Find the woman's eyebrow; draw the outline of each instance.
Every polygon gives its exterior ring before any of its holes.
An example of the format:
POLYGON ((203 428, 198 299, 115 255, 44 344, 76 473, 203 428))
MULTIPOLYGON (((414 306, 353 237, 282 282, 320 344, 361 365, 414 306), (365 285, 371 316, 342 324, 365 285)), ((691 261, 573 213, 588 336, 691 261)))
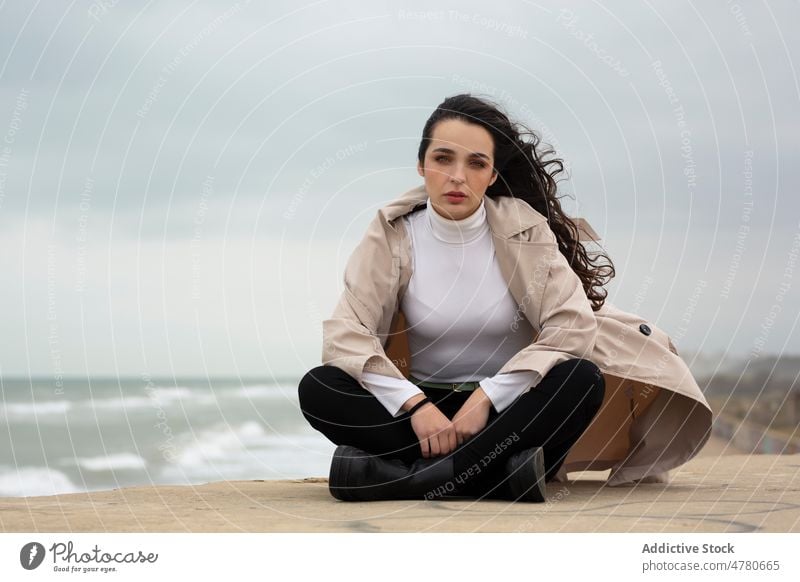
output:
MULTIPOLYGON (((434 152, 441 152, 451 154, 457 153, 451 149, 443 147, 433 149, 434 152)), ((468 155, 472 157, 477 157, 484 158, 489 160, 489 156, 481 152, 473 152, 468 155)))

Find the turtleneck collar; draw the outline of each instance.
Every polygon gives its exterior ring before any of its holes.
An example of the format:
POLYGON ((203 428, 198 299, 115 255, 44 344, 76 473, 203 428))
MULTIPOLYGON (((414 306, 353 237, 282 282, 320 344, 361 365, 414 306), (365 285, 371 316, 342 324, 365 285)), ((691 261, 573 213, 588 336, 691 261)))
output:
POLYGON ((453 220, 440 215, 433 207, 429 200, 426 208, 427 222, 435 238, 445 243, 458 244, 470 243, 489 230, 484 201, 483 197, 479 206, 470 216, 460 220, 453 220))

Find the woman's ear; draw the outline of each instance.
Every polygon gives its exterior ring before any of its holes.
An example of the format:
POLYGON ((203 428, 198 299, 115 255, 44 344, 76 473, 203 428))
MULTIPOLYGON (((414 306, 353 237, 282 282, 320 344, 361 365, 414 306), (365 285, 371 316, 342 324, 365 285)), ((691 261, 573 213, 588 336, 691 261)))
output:
POLYGON ((421 163, 418 160, 417 165, 417 170, 420 176, 424 177, 424 169, 421 163))

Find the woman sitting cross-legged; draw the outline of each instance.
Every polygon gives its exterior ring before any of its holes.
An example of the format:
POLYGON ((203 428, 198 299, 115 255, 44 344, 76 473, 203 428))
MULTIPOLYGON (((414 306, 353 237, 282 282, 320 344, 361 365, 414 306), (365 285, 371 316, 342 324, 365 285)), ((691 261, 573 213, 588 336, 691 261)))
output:
POLYGON ((451 496, 485 497, 540 502, 545 500, 545 482, 554 478, 570 449, 586 429, 604 401, 604 376, 591 358, 598 329, 594 312, 605 300, 604 284, 614 275, 611 263, 596 265, 579 242, 576 225, 560 209, 554 176, 562 169, 560 160, 543 161, 536 142, 525 141, 509 118, 491 103, 465 94, 446 99, 426 122, 418 155, 418 170, 425 183, 382 208, 347 263, 344 290, 332 317, 323 323, 323 365, 310 370, 299 384, 300 405, 307 422, 338 446, 332 459, 329 483, 331 494, 340 500, 429 499, 451 496), (389 328, 403 317, 410 356, 409 373, 403 374, 383 348, 394 339, 389 328))

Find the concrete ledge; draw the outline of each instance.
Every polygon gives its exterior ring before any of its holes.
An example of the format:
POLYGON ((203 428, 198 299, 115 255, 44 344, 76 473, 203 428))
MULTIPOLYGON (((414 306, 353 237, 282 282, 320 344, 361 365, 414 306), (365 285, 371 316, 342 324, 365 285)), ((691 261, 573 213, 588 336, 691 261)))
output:
POLYGON ((296 480, 221 482, 197 486, 147 486, 100 492, 41 497, 0 499, 0 530, 9 532, 454 532, 800 532, 800 455, 722 455, 697 457, 673 473, 673 483, 610 488, 601 481, 580 479, 564 484, 548 484, 548 503, 536 504, 465 500, 350 503, 336 501, 329 495, 326 479, 314 478, 296 480))

